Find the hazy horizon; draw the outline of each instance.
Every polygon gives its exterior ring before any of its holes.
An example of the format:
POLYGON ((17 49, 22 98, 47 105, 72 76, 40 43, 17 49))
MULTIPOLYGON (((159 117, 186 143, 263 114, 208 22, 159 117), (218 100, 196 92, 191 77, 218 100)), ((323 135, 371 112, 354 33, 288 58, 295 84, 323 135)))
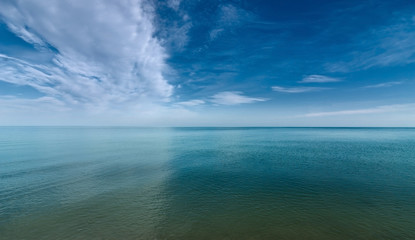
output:
POLYGON ((0 125, 1 128, 16 127, 29 127, 27 128, 34 127, 45 128, 49 127, 54 128, 60 128, 58 127, 64 128, 68 127, 69 128, 100 128, 149 128, 147 129, 156 128, 226 128, 268 128, 352 128, 350 129, 357 128, 355 129, 362 128, 410 128, 415 128, 415 127, 411 126, 398 126, 400 127, 392 126, 254 126, 256 125, 248 126, 231 126, 227 125, 207 126, 196 126, 198 125, 192 126, 151 126, 129 125, 98 125, 93 125, 0 125))

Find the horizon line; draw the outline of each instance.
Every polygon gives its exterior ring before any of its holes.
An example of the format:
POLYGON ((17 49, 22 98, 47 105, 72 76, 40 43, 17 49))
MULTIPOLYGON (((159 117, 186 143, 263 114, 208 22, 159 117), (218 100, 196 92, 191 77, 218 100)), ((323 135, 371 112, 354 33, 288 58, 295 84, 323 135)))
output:
POLYGON ((148 126, 126 125, 0 125, 0 127, 84 127, 97 128, 101 127, 128 128, 415 128, 415 126, 148 126))

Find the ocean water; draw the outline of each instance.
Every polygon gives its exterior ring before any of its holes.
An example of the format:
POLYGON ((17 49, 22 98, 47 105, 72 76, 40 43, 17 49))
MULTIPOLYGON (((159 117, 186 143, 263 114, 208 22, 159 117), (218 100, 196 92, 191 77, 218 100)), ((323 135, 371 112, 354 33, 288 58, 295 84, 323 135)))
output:
POLYGON ((0 127, 0 239, 241 239, 324 240, 347 239, 352 240, 415 239, 415 129, 411 128, 181 128, 39 127, 0 127))

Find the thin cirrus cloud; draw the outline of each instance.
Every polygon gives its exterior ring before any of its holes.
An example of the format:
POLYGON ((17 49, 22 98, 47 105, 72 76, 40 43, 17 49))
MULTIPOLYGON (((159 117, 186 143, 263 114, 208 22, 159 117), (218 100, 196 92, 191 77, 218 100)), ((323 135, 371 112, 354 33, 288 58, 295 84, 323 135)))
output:
POLYGON ((193 99, 195 100, 192 100, 180 102, 176 103, 179 105, 191 107, 205 104, 205 101, 203 100, 197 99, 193 99))
POLYGON ((404 82, 397 81, 394 81, 390 82, 380 83, 378 84, 365 86, 362 88, 378 88, 389 87, 402 84, 404 82))
POLYGON ((51 110, 56 111, 63 111, 67 110, 64 103, 52 97, 45 96, 34 99, 28 99, 20 98, 13 96, 0 96, 0 105, 1 106, 0 114, 8 111, 12 111, 19 110, 23 112, 28 112, 35 111, 39 112, 44 113, 51 110))
POLYGON ((309 75, 307 76, 306 76, 300 81, 297 83, 321 83, 336 82, 340 82, 341 80, 341 79, 330 77, 322 75, 309 75))
POLYGON ((263 98, 257 98, 245 96, 242 92, 234 91, 225 91, 216 94, 211 97, 210 102, 220 105, 234 105, 251 103, 267 101, 269 99, 263 98))
POLYGON ((326 70, 333 72, 348 72, 376 67, 394 66, 410 64, 415 62, 415 18, 413 14, 407 15, 399 16, 391 21, 391 24, 370 29, 370 31, 360 35, 356 36, 352 45, 360 49, 358 51, 354 51, 345 56, 343 60, 339 62, 326 64, 326 70))
POLYGON ((267 101, 269 99, 261 98, 257 98, 245 96, 242 92, 234 91, 223 91, 225 92, 220 92, 216 94, 205 100, 197 99, 186 101, 176 103, 177 105, 189 107, 193 107, 206 104, 208 103, 212 103, 215 105, 232 105, 247 104, 251 103, 267 101))
POLYGON ((276 86, 272 86, 272 90, 277 92, 290 93, 299 93, 312 92, 326 90, 331 88, 317 87, 286 87, 276 86))
POLYGON ((181 0, 168 0, 167 3, 168 6, 173 9, 177 11, 178 10, 181 3, 181 0))
POLYGON ((0 66, 1 80, 21 85, 29 85, 48 96, 71 103, 102 104, 128 102, 144 98, 167 99, 172 95, 173 88, 163 76, 166 69, 165 60, 167 56, 165 50, 154 36, 155 30, 152 21, 154 14, 151 8, 142 1, 76 1, 1 1, 0 6, 0 16, 12 32, 21 38, 39 49, 39 55, 43 51, 53 52, 53 56, 50 62, 36 64, 5 55, 0 56, 0 66))
POLYGON ((219 6, 217 13, 217 20, 214 28, 209 31, 209 40, 212 41, 218 38, 222 34, 227 31, 240 26, 243 22, 248 20, 252 18, 252 14, 249 13, 241 8, 235 6, 231 4, 223 4, 219 6))
POLYGON ((400 104, 386 105, 363 109, 348 110, 336 111, 324 112, 320 112, 305 114, 306 117, 324 117, 329 116, 350 115, 364 114, 379 113, 390 112, 414 110, 415 108, 415 103, 409 103, 407 104, 400 104))

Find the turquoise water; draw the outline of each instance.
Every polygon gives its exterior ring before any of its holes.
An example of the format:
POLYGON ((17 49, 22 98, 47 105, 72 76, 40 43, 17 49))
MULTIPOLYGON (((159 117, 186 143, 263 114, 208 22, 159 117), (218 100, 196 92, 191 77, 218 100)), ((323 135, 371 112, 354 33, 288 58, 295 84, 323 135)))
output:
POLYGON ((0 127, 0 239, 288 239, 332 240, 337 239, 415 239, 415 129, 406 128, 147 128, 29 127, 0 127))

